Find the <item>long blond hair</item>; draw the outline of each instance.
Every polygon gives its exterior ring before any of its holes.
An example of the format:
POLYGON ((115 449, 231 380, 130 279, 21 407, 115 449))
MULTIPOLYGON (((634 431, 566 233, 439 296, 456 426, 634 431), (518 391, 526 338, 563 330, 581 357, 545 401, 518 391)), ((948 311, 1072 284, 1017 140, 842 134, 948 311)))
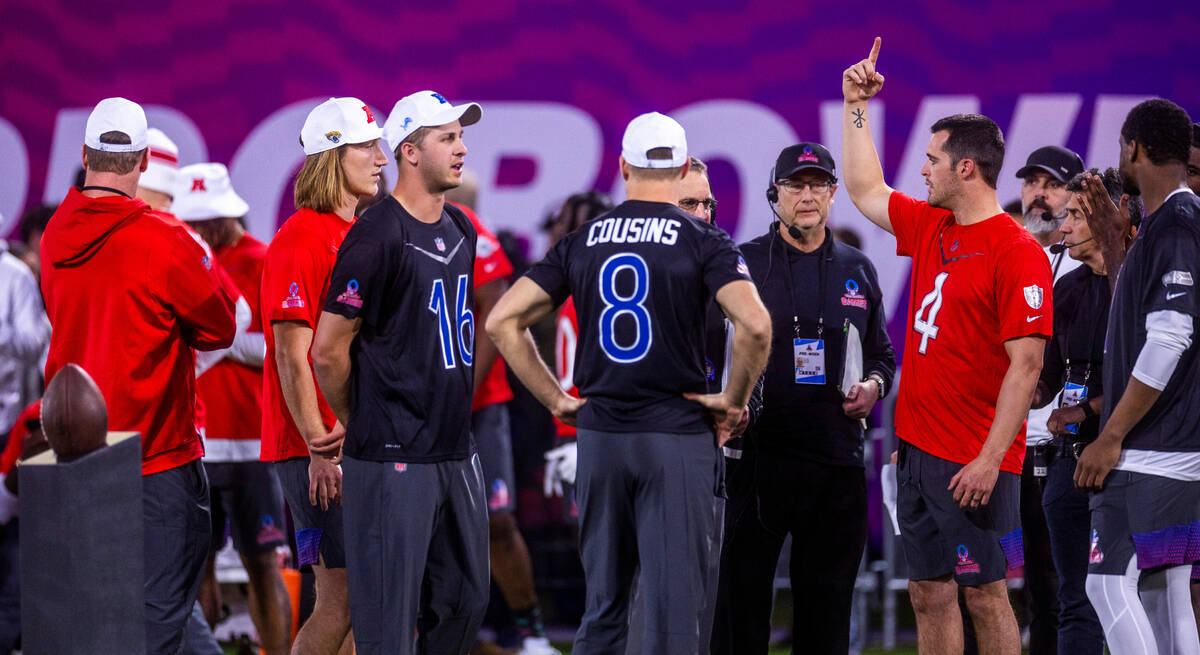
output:
POLYGON ((306 156, 302 167, 296 178, 294 186, 294 203, 297 208, 307 208, 320 213, 332 213, 342 204, 347 183, 346 176, 342 166, 345 150, 344 146, 306 156))

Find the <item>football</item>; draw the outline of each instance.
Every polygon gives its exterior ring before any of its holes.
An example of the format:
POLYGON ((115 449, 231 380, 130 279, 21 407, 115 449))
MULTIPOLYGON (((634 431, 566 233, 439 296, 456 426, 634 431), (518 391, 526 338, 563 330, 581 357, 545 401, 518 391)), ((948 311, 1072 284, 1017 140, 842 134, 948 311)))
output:
POLYGON ((106 403, 100 390, 87 372, 76 364, 66 364, 51 380, 43 397, 41 413, 42 429, 48 442, 61 463, 71 461, 105 446, 108 428, 106 403))

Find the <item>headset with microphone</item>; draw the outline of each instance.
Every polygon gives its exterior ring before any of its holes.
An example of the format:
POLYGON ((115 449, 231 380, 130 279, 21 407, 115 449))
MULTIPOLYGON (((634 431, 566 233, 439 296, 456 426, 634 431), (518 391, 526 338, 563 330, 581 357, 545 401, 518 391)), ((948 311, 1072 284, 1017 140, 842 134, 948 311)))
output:
POLYGON ((1061 242, 1050 245, 1049 248, 1051 254, 1057 255, 1071 248, 1094 240, 1096 237, 1092 237, 1076 243, 1066 243, 1065 239, 1061 242))
POLYGON ((775 183, 775 166, 771 168, 769 183, 765 194, 770 209, 778 221, 786 226, 789 234, 793 239, 800 240, 803 238, 803 233, 799 229, 783 220, 781 216, 776 212, 775 206, 779 201, 778 190, 775 183))

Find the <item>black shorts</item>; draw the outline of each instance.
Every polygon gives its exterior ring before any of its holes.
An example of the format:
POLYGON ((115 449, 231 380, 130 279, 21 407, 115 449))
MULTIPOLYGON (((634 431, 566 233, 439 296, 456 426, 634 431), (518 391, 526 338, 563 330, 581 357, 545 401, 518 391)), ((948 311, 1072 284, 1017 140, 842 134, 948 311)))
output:
POLYGON ((320 563, 326 568, 345 568, 345 553, 342 506, 332 504, 327 511, 309 503, 309 457, 297 457, 273 463, 294 523, 299 567, 305 567, 320 563))
POLYGON ((1114 470, 1106 480, 1103 490, 1093 495, 1089 503, 1092 530, 1090 544, 1088 573, 1123 576, 1132 557, 1136 552, 1138 569, 1147 569, 1188 564, 1200 560, 1200 482, 1184 481, 1137 472, 1114 470))
POLYGON ((472 430, 481 464, 489 514, 505 511, 511 512, 515 510, 515 478, 510 419, 507 403, 498 403, 482 407, 472 414, 472 430))
POLYGON ((960 586, 977 586, 1005 579, 1007 569, 1023 565, 1023 544, 1021 536, 1019 507, 1020 491, 1020 475, 1001 471, 987 505, 974 510, 960 508, 948 488, 950 481, 965 465, 938 458, 901 440, 897 468, 898 491, 897 510, 902 544, 911 580, 935 579, 952 574, 960 586))
POLYGON ((210 483, 213 530, 212 535, 212 550, 216 552, 224 547, 227 525, 236 551, 245 556, 269 552, 287 542, 284 529, 282 492, 277 474, 270 463, 258 461, 205 463, 210 483))

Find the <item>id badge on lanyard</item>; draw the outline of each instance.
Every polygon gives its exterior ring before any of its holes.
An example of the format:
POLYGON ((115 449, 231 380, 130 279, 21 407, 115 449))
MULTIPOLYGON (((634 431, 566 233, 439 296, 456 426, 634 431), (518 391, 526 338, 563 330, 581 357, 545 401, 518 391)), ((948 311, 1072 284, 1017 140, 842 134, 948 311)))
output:
POLYGON ((797 337, 793 339, 794 359, 794 381, 798 384, 824 385, 826 381, 825 356, 824 339, 804 339, 797 337))
MULTIPOLYGON (((1086 384, 1082 385, 1070 382, 1066 382, 1062 392, 1062 407, 1070 407, 1078 405, 1086 400, 1088 390, 1086 384)), ((1066 431, 1071 434, 1078 434, 1079 423, 1070 424, 1065 427, 1066 431)))

